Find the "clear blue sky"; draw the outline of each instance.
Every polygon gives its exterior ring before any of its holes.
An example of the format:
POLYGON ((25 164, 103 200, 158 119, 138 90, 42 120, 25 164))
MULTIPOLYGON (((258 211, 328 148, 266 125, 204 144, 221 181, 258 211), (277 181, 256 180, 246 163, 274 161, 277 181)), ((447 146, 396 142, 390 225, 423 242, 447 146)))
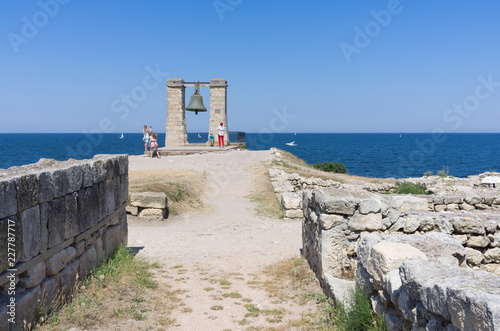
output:
MULTIPOLYGON (((439 129, 449 132, 500 132, 500 2, 492 0, 476 1, 379 1, 333 1, 195 0, 129 1, 62 0, 15 1, 0 0, 0 132, 78 132, 110 129, 114 132, 141 132, 143 124, 152 125, 157 132, 165 132, 166 96, 165 81, 169 78, 182 78, 187 81, 223 78, 228 81, 228 126, 230 131, 267 132, 428 132, 439 129), (136 92, 127 106, 121 97, 136 92), (155 80, 148 72, 160 70, 155 80)), ((188 132, 207 131, 208 113, 196 115, 187 113, 188 132)), ((205 104, 209 107, 209 89, 202 88, 205 104)), ((187 87, 187 102, 194 89, 187 87)))

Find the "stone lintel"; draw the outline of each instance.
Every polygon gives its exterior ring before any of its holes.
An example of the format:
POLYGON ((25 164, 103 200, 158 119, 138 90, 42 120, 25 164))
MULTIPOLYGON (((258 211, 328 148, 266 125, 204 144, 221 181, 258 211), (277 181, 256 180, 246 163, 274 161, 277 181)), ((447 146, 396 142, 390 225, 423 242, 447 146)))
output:
POLYGON ((210 87, 227 87, 227 81, 223 79, 219 78, 215 78, 215 79, 210 80, 210 87))
POLYGON ((176 78, 172 78, 167 80, 167 87, 171 87, 175 88, 176 87, 181 88, 179 87, 184 87, 184 80, 182 79, 176 78))

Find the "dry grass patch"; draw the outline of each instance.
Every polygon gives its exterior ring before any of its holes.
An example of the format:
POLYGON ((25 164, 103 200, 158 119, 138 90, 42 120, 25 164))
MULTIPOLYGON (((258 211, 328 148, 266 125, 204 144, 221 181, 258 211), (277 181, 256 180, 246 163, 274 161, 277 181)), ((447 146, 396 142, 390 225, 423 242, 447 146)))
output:
POLYGON ((263 163, 254 169, 254 172, 256 179, 254 183, 254 187, 252 191, 246 198, 248 198, 252 201, 257 204, 256 212, 260 215, 275 218, 283 218, 284 216, 275 194, 273 186, 272 186, 267 168, 263 163))
POLYGON ((168 199, 169 213, 176 216, 182 209, 182 213, 199 212, 206 209, 208 207, 202 203, 201 196, 205 187, 206 177, 206 173, 201 173, 190 170, 166 169, 168 170, 129 171, 129 193, 140 192, 162 192, 166 194, 168 199))
POLYGON ((271 163, 271 165, 280 167, 287 172, 294 172, 304 177, 314 177, 326 180, 330 179, 342 183, 361 183, 365 182, 376 183, 394 183, 397 181, 392 178, 375 178, 356 176, 345 174, 326 172, 313 168, 313 166, 308 164, 301 159, 286 151, 280 150, 279 151, 282 156, 280 159, 274 159, 271 163))
POLYGON ((41 318, 36 330, 66 330, 71 328, 86 329, 100 329, 124 324, 139 323, 134 325, 146 327, 160 326, 167 327, 172 325, 176 321, 171 315, 172 311, 183 305, 179 296, 184 292, 180 290, 171 290, 170 286, 164 283, 161 275, 156 269, 160 265, 156 264, 152 265, 145 260, 134 256, 128 249, 121 247, 112 258, 93 271, 91 275, 76 285, 73 297, 71 302, 41 318))

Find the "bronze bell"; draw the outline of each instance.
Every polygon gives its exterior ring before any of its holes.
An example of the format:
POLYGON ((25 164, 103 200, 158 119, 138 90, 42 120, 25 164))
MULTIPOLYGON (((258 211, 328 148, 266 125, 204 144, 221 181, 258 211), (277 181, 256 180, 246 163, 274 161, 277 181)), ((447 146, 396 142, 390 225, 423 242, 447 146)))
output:
POLYGON ((204 105, 202 96, 199 93, 198 88, 198 84, 195 84, 195 92, 191 97, 189 104, 189 105, 184 109, 190 111, 194 111, 196 115, 200 112, 206 112, 207 110, 204 105))

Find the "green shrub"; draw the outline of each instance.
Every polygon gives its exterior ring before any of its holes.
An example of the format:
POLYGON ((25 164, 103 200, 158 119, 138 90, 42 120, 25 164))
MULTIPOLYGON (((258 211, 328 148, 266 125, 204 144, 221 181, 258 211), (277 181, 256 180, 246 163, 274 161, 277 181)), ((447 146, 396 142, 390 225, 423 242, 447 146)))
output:
POLYGON ((423 174, 427 177, 432 176, 433 172, 431 171, 427 171, 423 174))
POLYGON ((423 184, 416 184, 408 182, 396 182, 396 189, 395 193, 398 194, 427 194, 426 190, 427 190, 425 185, 423 184))
POLYGON ((347 170, 344 164, 343 163, 335 162, 325 162, 321 163, 316 163, 314 164, 314 168, 327 172, 342 173, 346 173, 347 175, 347 170))
POLYGON ((337 307, 334 310, 334 322, 338 329, 344 331, 357 331, 361 330, 372 331, 382 331, 387 330, 382 318, 375 313, 372 309, 371 303, 366 288, 357 285, 355 290, 351 291, 346 303, 337 303, 337 307))

